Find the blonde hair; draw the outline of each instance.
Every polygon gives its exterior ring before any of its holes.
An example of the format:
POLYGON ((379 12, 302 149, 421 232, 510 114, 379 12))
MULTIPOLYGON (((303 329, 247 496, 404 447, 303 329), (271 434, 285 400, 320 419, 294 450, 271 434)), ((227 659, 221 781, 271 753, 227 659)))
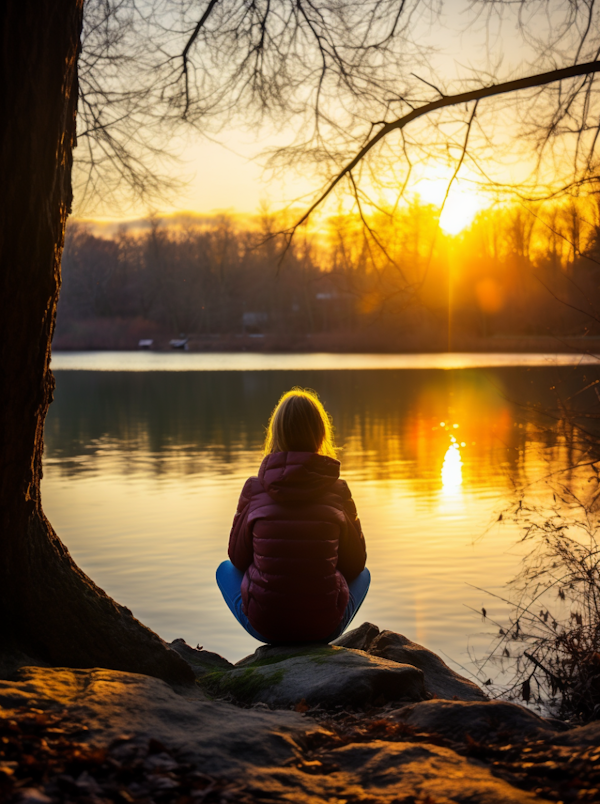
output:
POLYGON ((283 394, 271 415, 267 429, 264 447, 265 455, 276 452, 294 451, 299 452, 312 452, 336 458, 337 450, 335 446, 332 421, 315 392, 309 389, 295 387, 283 394))

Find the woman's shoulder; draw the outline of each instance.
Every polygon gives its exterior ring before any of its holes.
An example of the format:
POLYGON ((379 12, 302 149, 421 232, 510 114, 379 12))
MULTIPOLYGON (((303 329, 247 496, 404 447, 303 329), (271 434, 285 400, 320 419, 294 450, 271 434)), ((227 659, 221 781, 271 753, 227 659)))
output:
POLYGON ((350 500, 352 496, 350 489, 347 482, 342 478, 338 478, 334 484, 333 483, 332 489, 343 501, 350 500))
POLYGON ((242 487, 237 506, 237 514, 240 514, 250 506, 250 508, 255 506, 260 495, 263 490, 262 485, 257 477, 253 476, 248 478, 242 487))
POLYGON ((351 521, 358 521, 358 512, 348 484, 341 477, 337 482, 336 489, 341 505, 347 516, 349 516, 351 521))
POLYGON ((257 493, 262 490, 262 484, 257 476, 250 476, 245 482, 241 492, 241 496, 250 499, 257 493))

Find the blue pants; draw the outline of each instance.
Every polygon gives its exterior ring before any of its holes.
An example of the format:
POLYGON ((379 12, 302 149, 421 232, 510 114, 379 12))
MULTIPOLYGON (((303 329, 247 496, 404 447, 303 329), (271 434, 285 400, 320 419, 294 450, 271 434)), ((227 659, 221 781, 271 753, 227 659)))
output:
MULTIPOLYGON (((216 574, 217 584, 227 605, 236 619, 248 633, 260 642, 269 643, 270 641, 259 634, 251 625, 242 609, 242 603, 241 586, 244 574, 235 567, 230 561, 226 560, 219 565, 216 574)), ((339 626, 326 640, 319 640, 325 642, 330 642, 340 636, 351 622, 366 597, 371 579, 369 570, 365 568, 354 580, 348 583, 349 591, 349 601, 339 626)))

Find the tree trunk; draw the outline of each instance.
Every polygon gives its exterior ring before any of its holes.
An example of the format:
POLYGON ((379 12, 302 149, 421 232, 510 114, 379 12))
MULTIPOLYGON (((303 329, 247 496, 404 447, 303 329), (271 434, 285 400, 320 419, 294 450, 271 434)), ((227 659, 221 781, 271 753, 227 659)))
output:
POLYGON ((40 494, 44 422, 55 384, 48 364, 60 283, 60 264, 65 224, 71 201, 71 169, 77 99, 77 58, 83 0, 4 0, 0 5, 0 518, 0 636, 4 642, 54 664, 83 667, 97 666, 143 673, 174 681, 192 680, 191 669, 159 637, 136 620, 127 609, 115 603, 78 568, 44 516, 40 494))

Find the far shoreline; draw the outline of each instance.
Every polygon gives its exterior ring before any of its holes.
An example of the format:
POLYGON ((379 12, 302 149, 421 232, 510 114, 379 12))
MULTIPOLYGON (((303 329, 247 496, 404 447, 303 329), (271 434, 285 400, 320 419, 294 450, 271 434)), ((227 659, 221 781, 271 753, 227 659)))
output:
POLYGON ((157 354, 192 353, 202 354, 243 353, 291 355, 325 353, 330 354, 393 355, 452 354, 577 354, 600 355, 600 336, 578 337, 526 336, 497 335, 484 338, 455 337, 450 345, 438 339, 407 338, 391 342, 359 333, 351 337, 347 335, 339 336, 335 333, 321 333, 311 336, 291 336, 272 334, 234 334, 207 336, 188 335, 186 350, 169 347, 169 339, 162 337, 154 339, 152 348, 139 348, 137 342, 131 339, 110 338, 57 338, 53 345, 53 353, 146 352, 157 354))

